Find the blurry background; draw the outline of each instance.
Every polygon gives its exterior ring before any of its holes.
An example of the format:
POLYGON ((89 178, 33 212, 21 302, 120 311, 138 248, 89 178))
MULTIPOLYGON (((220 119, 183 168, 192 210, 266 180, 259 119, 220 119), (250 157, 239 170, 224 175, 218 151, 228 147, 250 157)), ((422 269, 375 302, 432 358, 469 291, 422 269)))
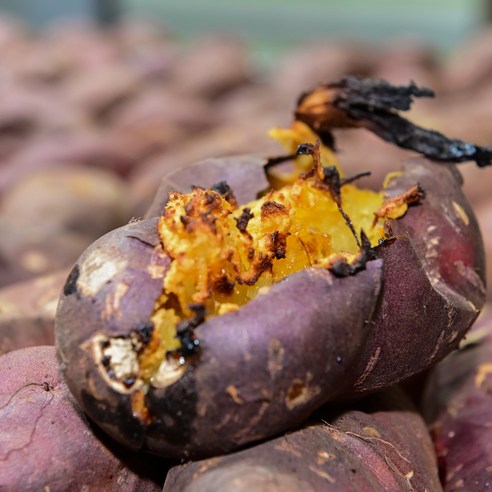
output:
POLYGON ((146 15, 160 19, 180 37, 191 37, 215 30, 229 30, 246 37, 253 43, 267 50, 292 43, 329 34, 352 36, 374 40, 382 40, 408 33, 447 48, 451 47, 481 22, 487 9, 487 0, 415 0, 411 2, 400 0, 348 0, 341 2, 334 0, 272 0, 268 2, 253 0, 238 2, 223 0, 212 0, 205 2, 198 0, 112 0, 99 2, 95 0, 66 0, 60 3, 49 0, 0 0, 0 8, 19 16, 38 26, 44 26, 56 19, 77 16, 91 16, 98 10, 97 4, 114 4, 123 15, 146 15))
MULTIPOLYGON (((417 101, 409 116, 420 125, 485 145, 492 145, 492 1, 482 0, 345 0, 283 0, 235 2, 223 0, 65 0, 0 0, 0 285, 7 285, 61 268, 68 268, 88 244, 108 230, 145 215, 164 174, 207 157, 250 152, 268 155, 283 153, 281 146, 266 136, 272 126, 289 126, 298 94, 320 82, 335 80, 347 74, 383 78, 398 84, 412 81, 435 89, 436 99, 417 101)), ((371 170, 373 174, 365 184, 376 187, 384 175, 412 153, 399 150, 362 131, 349 130, 336 134, 341 162, 353 172, 371 170)), ((492 255, 492 202, 490 198, 491 170, 480 171, 471 163, 460 166, 465 178, 465 190, 474 204, 492 255)))

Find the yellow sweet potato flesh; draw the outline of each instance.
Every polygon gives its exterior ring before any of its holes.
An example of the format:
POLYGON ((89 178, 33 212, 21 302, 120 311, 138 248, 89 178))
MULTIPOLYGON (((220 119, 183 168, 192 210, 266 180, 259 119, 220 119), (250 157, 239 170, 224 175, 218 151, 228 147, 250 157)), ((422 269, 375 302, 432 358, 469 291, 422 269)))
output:
MULTIPOLYGON (((151 342, 139 355, 140 375, 144 381, 150 382, 168 353, 179 353, 180 343, 176 329, 181 321, 193 318, 195 306, 203 306, 207 318, 233 311, 268 290, 269 286, 298 271, 310 267, 328 267, 341 257, 350 263, 356 258, 361 249, 345 217, 349 218, 357 235, 363 230, 373 246, 386 237, 383 224, 385 219, 398 217, 406 213, 407 203, 385 202, 383 192, 376 192, 348 184, 341 185, 339 200, 333 189, 323 184, 318 174, 305 175, 313 166, 313 156, 297 156, 292 173, 276 173, 271 181, 274 189, 255 201, 238 207, 234 198, 215 191, 198 188, 187 194, 172 193, 159 224, 159 236, 172 263, 163 281, 163 291, 156 303, 152 319, 154 330, 151 342), (339 206, 343 207, 344 217, 339 206)), ((302 142, 315 143, 317 136, 302 123, 295 122, 290 129, 274 129, 271 133, 291 154, 302 142)), ((318 149, 318 168, 334 166, 341 178, 344 174, 334 153, 322 144, 316 144, 318 149)))
MULTIPOLYGON (((315 179, 298 179, 294 184, 270 192, 260 199, 239 208, 214 191, 196 188, 189 194, 173 193, 159 224, 159 233, 167 253, 173 261, 165 277, 163 294, 158 301, 152 320, 155 327, 153 340, 140 357, 141 375, 145 381, 152 376, 167 352, 178 349, 180 343, 176 336, 176 327, 179 321, 194 316, 190 305, 201 304, 205 306, 207 318, 237 309, 276 282, 297 271, 313 266, 327 266, 334 257, 354 258, 359 250, 356 240, 346 223, 329 191, 318 186, 315 179)), ((374 214, 383 204, 383 194, 361 189, 351 185, 344 185, 341 192, 343 206, 356 231, 364 230, 374 246, 385 234, 380 222, 373 226, 374 214)))

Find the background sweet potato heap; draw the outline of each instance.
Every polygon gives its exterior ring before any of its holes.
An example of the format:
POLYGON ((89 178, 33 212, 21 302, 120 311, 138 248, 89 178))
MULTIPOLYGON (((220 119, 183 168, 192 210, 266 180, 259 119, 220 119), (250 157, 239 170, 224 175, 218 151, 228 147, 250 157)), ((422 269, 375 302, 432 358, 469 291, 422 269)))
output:
MULTIPOLYGON (((0 484, 7 490, 72 490, 85 485, 107 490, 160 490, 170 463, 158 459, 132 455, 102 436, 81 414, 59 374, 53 348, 39 347, 53 344, 53 321, 58 297, 73 262, 93 239, 146 213, 164 173, 204 158, 248 152, 276 154, 280 149, 264 135, 274 125, 289 125, 293 105, 300 92, 321 81, 352 74, 384 78, 395 83, 415 82, 432 87, 439 97, 419 104, 410 117, 420 125, 484 145, 492 143, 492 112, 490 108, 492 72, 491 32, 484 32, 446 56, 426 46, 404 41, 389 48, 329 40, 291 50, 266 68, 256 65, 241 40, 218 35, 183 45, 153 23, 131 20, 108 32, 78 23, 37 33, 10 19, 1 19, 0 26, 0 321, 0 360, 0 373, 4 382, 0 390, 0 484), (38 457, 35 468, 24 466, 32 456, 38 457)), ((422 420, 404 396, 384 396, 361 407, 321 413, 301 430, 229 456, 181 466, 171 471, 164 490, 240 490, 244 489, 279 490, 381 490, 382 482, 388 490, 439 490, 438 471, 445 490, 483 490, 492 485, 492 401, 492 354, 490 342, 492 323, 484 320, 464 349, 442 364, 431 377, 424 401, 424 413, 434 436, 439 470, 422 420)), ((348 130, 337 135, 340 160, 354 172, 372 170, 370 182, 376 183, 403 158, 412 155, 382 142, 369 133, 348 130)), ((481 224, 488 257, 492 258, 492 204, 489 173, 469 165, 462 166, 466 191, 481 224)))

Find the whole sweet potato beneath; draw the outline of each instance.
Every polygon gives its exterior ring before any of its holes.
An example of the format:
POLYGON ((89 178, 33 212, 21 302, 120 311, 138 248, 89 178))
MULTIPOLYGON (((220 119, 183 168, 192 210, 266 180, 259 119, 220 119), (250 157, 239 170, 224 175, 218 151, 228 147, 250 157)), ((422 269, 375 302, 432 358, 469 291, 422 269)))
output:
POLYGON ((0 357, 0 373, 3 377, 0 392, 0 489, 7 491, 32 491, 49 490, 53 492, 73 490, 140 491, 160 491, 166 468, 165 464, 155 458, 136 455, 127 451, 91 426, 75 402, 60 373, 54 347, 39 346, 12 352, 0 357))
POLYGON ((67 282, 57 315, 57 343, 66 380, 85 411, 111 435, 135 448, 144 448, 163 455, 207 455, 220 453, 285 430, 297 424, 324 402, 345 399, 398 382, 432 365, 453 349, 476 317, 483 302, 483 252, 475 219, 461 192, 459 175, 454 169, 419 160, 408 165, 386 191, 392 197, 420 182, 428 197, 391 224, 397 240, 376 250, 380 260, 369 262, 366 269, 346 278, 336 278, 324 269, 308 269, 286 278, 235 312, 208 319, 194 331, 202 349, 178 375, 169 370, 169 381, 149 385, 146 391, 135 380, 119 381, 112 378, 104 352, 108 339, 121 339, 120 349, 112 352, 111 370, 124 372, 133 364, 138 364, 138 350, 148 337, 150 319, 170 262, 157 236, 156 218, 129 225, 103 237, 83 254, 67 282))
POLYGON ((164 487, 164 492, 207 492, 280 491, 291 492, 332 491, 376 492, 383 491, 441 491, 434 452, 424 422, 417 413, 401 402, 388 401, 388 394, 374 398, 374 408, 343 411, 334 417, 325 411, 320 413, 316 422, 278 438, 232 454, 189 463, 172 468, 169 472, 164 487))

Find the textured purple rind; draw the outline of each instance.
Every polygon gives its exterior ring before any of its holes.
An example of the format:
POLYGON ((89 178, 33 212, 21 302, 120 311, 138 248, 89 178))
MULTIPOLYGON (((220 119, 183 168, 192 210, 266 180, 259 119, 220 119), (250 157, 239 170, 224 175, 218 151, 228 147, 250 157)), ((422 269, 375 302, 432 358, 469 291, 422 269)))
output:
POLYGON ((461 177, 454 166, 445 166, 422 159, 407 162, 401 175, 386 189, 389 196, 397 195, 419 183, 426 192, 426 196, 418 205, 412 206, 402 218, 390 222, 397 240, 378 251, 383 263, 383 286, 377 309, 371 323, 371 332, 356 368, 357 380, 353 390, 355 394, 370 392, 403 380, 432 366, 457 347, 459 343, 478 315, 485 301, 484 253, 480 234, 475 217, 461 190, 461 177))
POLYGON ((444 491, 463 490, 474 492, 482 492, 492 487, 492 320, 490 317, 481 323, 480 332, 486 335, 477 342, 467 345, 462 349, 452 354, 435 367, 431 373, 425 389, 422 406, 425 417, 431 427, 443 484, 444 491))
POLYGON ((281 490, 287 492, 341 491, 362 492, 420 490, 440 491, 440 487, 435 456, 424 422, 418 414, 408 409, 407 405, 379 404, 386 395, 379 395, 371 411, 352 410, 344 412, 334 418, 326 412, 317 415, 321 419, 301 429, 242 451, 215 458, 192 462, 170 469, 162 492, 215 492, 260 490, 265 492, 281 490))
POLYGON ((14 351, 0 357, 0 372, 2 379, 0 390, 0 490, 7 492, 90 490, 118 491, 122 490, 148 492, 161 490, 163 479, 167 468, 165 463, 153 457, 146 457, 128 451, 105 435, 93 428, 78 406, 61 376, 54 347, 39 346, 14 351))
POLYGON ((248 155, 240 155, 230 157, 206 159, 173 171, 163 178, 153 201, 146 213, 145 218, 156 217, 162 214, 170 192, 188 193, 195 186, 210 188, 223 180, 232 188, 238 204, 244 204, 256 199, 259 193, 267 189, 269 184, 264 171, 265 159, 258 156, 248 155))

